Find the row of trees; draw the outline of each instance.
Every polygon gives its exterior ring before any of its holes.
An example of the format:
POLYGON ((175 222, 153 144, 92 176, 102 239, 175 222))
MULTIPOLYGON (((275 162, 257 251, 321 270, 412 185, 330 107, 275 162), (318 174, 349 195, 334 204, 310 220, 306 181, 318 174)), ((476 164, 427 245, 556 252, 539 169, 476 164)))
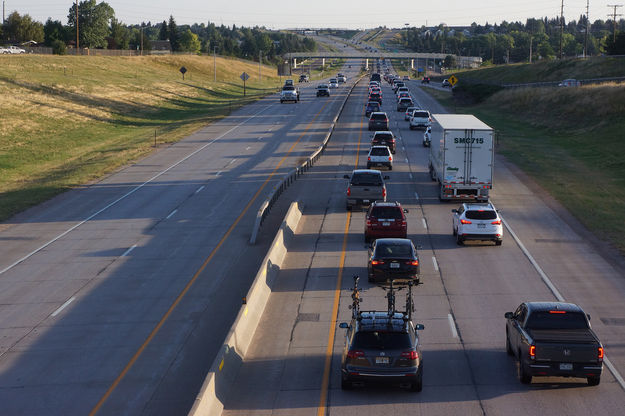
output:
POLYGON ((21 43, 31 41, 51 47, 58 53, 63 53, 67 45, 76 46, 76 36, 78 31, 78 43, 81 48, 134 49, 152 50, 152 41, 161 40, 169 40, 172 52, 213 53, 250 59, 256 59, 262 54, 264 60, 277 62, 281 54, 291 51, 311 51, 316 49, 316 44, 312 39, 281 32, 271 32, 259 27, 254 28, 218 26, 212 23, 177 26, 173 15, 166 21, 152 25, 150 22, 139 25, 126 25, 116 19, 114 9, 106 2, 97 3, 96 0, 84 0, 78 3, 78 14, 75 3, 69 8, 67 26, 58 21, 48 19, 45 24, 35 21, 27 14, 22 16, 16 12, 11 13, 0 28, 0 38, 7 43, 21 43))
POLYGON ((525 24, 519 22, 509 23, 504 21, 499 25, 480 25, 474 24, 466 28, 450 28, 444 25, 433 28, 411 28, 401 32, 402 42, 407 48, 421 52, 436 52, 467 56, 479 56, 492 63, 521 62, 530 60, 530 50, 532 60, 541 59, 552 59, 560 56, 560 50, 563 57, 573 57, 583 55, 585 48, 588 56, 603 54, 625 54, 625 50, 621 46, 625 40, 625 20, 618 21, 616 41, 613 35, 614 26, 612 21, 598 20, 589 25, 588 37, 585 32, 587 24, 586 16, 581 16, 579 21, 571 21, 563 25, 561 37, 560 19, 527 19, 525 24))

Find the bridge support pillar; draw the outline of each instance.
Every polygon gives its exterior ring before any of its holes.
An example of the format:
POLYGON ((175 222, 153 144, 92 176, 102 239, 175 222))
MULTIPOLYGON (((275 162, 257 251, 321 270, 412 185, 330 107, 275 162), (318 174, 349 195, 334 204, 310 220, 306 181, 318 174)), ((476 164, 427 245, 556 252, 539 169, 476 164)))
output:
POLYGON ((324 70, 325 66, 325 58, 322 58, 322 71, 324 70))
POLYGON ((293 68, 296 69, 297 69, 297 58, 293 58, 293 68))
POLYGON ((369 68, 369 60, 367 57, 365 60, 365 69, 368 70, 369 68))
POLYGON ((414 69, 414 59, 411 59, 411 69, 414 69))

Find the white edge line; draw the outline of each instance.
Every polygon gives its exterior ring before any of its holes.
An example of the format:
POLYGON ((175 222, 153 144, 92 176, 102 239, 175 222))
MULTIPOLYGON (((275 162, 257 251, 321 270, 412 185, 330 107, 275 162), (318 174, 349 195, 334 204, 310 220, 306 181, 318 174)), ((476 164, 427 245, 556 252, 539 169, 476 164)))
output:
MULTIPOLYGON (((560 293, 534 259, 504 218, 500 216, 504 225, 517 244, 518 245, 540 275, 542 279, 552 292, 555 297, 561 302, 565 302, 565 298, 560 293)), ((616 368, 605 354, 603 361, 606 365, 623 390, 625 390, 625 381, 616 368)))
POLYGON ((454 338, 458 338, 458 335, 454 319, 451 313, 449 313, 448 316, 448 321, 451 329, 452 335, 454 338))
POLYGON ((177 211, 177 209, 174 209, 166 218, 166 219, 170 219, 177 211))
POLYGON ((422 223, 424 228, 427 229, 427 223, 425 218, 422 218, 422 223))
POLYGON ((175 167, 187 160, 207 147, 231 132, 264 111, 273 106, 274 105, 270 105, 265 107, 248 118, 217 137, 208 143, 202 146, 170 166, 115 200, 70 228, 31 252, 7 266, 0 271, 0 275, 13 268, 14 267, 50 245, 100 214, 145 186, 175 167))
POLYGON ((126 256, 133 250, 138 246, 135 243, 133 246, 129 248, 123 253, 121 257, 125 257, 126 256))
POLYGON ((200 186, 195 192, 195 194, 196 194, 202 191, 205 187, 204 185, 200 186))
POLYGON ((75 300, 75 296, 73 296, 51 314, 52 318, 56 316, 71 303, 75 300))
POLYGON ((435 256, 432 256, 432 261, 435 269, 438 273, 439 269, 438 264, 435 256))

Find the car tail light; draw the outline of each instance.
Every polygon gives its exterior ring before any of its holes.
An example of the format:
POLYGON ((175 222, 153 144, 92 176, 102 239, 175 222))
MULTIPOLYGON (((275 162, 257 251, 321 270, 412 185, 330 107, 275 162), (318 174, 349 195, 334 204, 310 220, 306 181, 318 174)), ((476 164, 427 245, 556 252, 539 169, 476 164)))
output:
POLYGON ((389 157, 389 161, 392 161, 392 157, 390 155, 389 157))
POLYGON ((368 157, 368 161, 371 161, 371 157, 368 157))
POLYGON ((496 225, 501 225, 501 220, 494 220, 496 221, 492 221, 491 224, 496 225))
POLYGON ((407 221, 406 220, 402 220, 402 224, 400 225, 404 226, 407 226, 407 221))
POLYGON ((405 263, 410 265, 414 266, 418 266, 419 265, 419 261, 417 260, 412 260, 414 261, 409 261, 405 263))
POLYGON ((369 226, 367 227, 371 226, 372 222, 372 221, 367 219, 366 222, 366 226, 369 226))
POLYGON ((373 265, 379 265, 384 264, 384 261, 378 260, 372 260, 371 263, 373 265))
POLYGON ((417 351, 406 351, 401 353, 401 357, 404 358, 411 360, 415 360, 419 358, 418 355, 417 351))
POLYGON ((462 219, 460 221, 461 224, 472 224, 472 222, 468 220, 462 219))
POLYGON ((350 196, 351 194, 351 187, 348 187, 347 190, 347 196, 350 196))
POLYGON ((382 195, 385 199, 386 195, 386 188, 383 188, 382 193, 382 195))
POLYGON ((566 314, 566 311, 558 310, 550 310, 549 313, 552 314, 566 314))
POLYGON ((603 347, 598 347, 598 355, 597 357, 599 361, 603 361, 604 355, 604 351, 603 347))
POLYGON ((364 353, 363 351, 357 350, 349 350, 347 353, 347 357, 351 359, 363 358, 365 354, 364 353))
POLYGON ((529 348, 529 355, 531 359, 535 359, 536 357, 536 346, 532 345, 529 348))

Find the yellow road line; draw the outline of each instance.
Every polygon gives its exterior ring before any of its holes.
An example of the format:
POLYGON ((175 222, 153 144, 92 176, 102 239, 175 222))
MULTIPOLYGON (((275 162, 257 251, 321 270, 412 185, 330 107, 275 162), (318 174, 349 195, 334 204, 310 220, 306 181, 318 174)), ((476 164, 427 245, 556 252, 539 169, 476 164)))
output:
MULTIPOLYGON (((346 252, 347 241, 349 234, 349 227, 351 219, 351 212, 347 211, 346 223, 345 223, 343 240, 336 285, 335 289, 333 306, 329 331, 328 342, 326 349, 326 355, 318 409, 317 416, 325 416, 326 409, 332 358, 336 326, 342 281, 346 252)), ((359 151, 362 137, 363 119, 361 119, 356 154, 355 168, 358 169, 359 157, 359 151)))
POLYGON ((96 414, 107 400, 132 367, 178 305, 182 300, 220 248, 258 197, 264 188, 307 132, 329 102, 328 100, 314 117, 308 124, 302 133, 289 149, 249 202, 247 204, 244 209, 227 231, 213 250, 183 289, 161 319, 129 361, 121 372, 88 415, 92 416, 96 414))

